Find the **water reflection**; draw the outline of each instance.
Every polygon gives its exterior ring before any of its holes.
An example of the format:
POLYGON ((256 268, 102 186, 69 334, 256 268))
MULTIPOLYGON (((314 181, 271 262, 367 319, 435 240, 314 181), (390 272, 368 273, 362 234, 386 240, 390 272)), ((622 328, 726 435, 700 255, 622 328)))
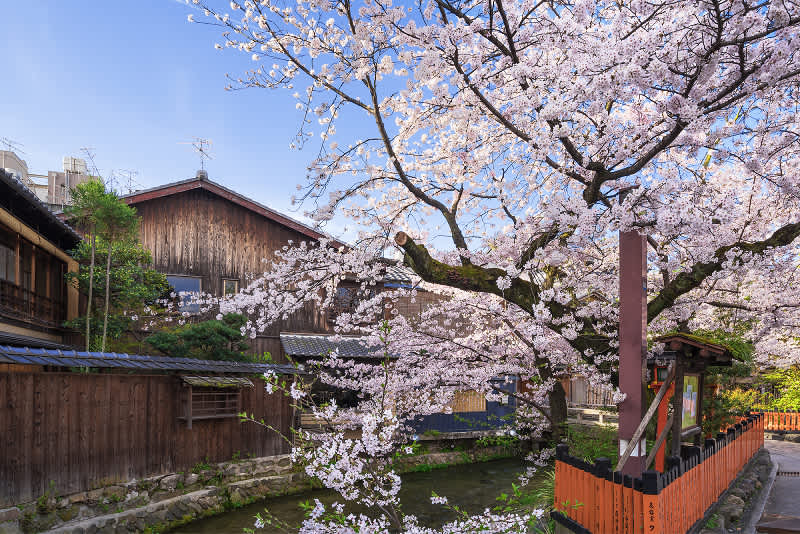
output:
MULTIPOLYGON (((455 504, 470 513, 478 513, 496 504, 496 497, 502 492, 507 492, 525 466, 517 458, 483 463, 457 466, 420 473, 403 474, 403 485, 400 496, 404 511, 418 516, 421 523, 430 526, 438 526, 456 517, 442 506, 430 504, 431 489, 440 495, 447 496, 451 504, 455 504)), ((172 531, 185 534, 240 533, 244 527, 252 527, 255 515, 266 508, 282 520, 297 526, 305 518, 297 503, 316 498, 327 505, 341 499, 334 491, 316 490, 297 495, 275 498, 255 503, 236 510, 190 524, 172 531)), ((366 512, 362 508, 351 506, 346 509, 351 512, 366 512)), ((258 532, 282 532, 266 529, 258 532)))

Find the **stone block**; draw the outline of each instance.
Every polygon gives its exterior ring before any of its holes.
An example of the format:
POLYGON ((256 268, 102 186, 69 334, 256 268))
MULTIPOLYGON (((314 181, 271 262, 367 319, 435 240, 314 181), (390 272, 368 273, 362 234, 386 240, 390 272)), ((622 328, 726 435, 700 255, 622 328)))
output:
POLYGON ((184 482, 187 487, 191 486, 195 484, 199 481, 200 476, 194 473, 189 473, 191 474, 187 474, 185 478, 185 482, 184 482))
POLYGON ((182 482, 182 475, 175 474, 173 475, 169 475, 161 479, 159 486, 162 489, 166 491, 173 491, 176 489, 178 482, 182 482))
POLYGON ((103 498, 103 489, 102 488, 93 490, 87 492, 86 497, 87 495, 87 501, 97 502, 101 502, 103 498))
POLYGON ((18 521, 21 515, 20 510, 15 507, 4 509, 0 509, 0 523, 14 521, 18 521))
POLYGON ((88 500, 87 492, 81 492, 75 493, 70 495, 66 497, 70 504, 82 503, 88 500))
POLYGON ((719 507, 718 512, 732 522, 739 520, 742 516, 745 505, 744 501, 739 497, 735 495, 729 495, 725 500, 723 504, 719 507))
POLYGON ((0 521, 0 534, 24 534, 20 527, 18 522, 14 521, 7 521, 9 522, 0 521))

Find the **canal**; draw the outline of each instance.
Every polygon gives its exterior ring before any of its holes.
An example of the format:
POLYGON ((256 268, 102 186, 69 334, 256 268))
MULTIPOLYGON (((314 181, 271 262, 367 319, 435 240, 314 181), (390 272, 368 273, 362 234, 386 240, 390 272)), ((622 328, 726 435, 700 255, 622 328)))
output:
MULTIPOLYGON (((478 513, 497 504, 496 497, 502 492, 510 493, 511 485, 526 466, 518 459, 505 459, 482 463, 468 464, 403 475, 403 482, 400 497, 404 512, 418 516, 422 524, 435 527, 454 519, 456 515, 441 506, 430 504, 431 491, 435 490, 440 495, 447 496, 451 504, 455 504, 469 513, 478 513)), ((240 533, 244 527, 253 527, 255 514, 267 509, 276 516, 293 525, 299 525, 305 517, 298 503, 317 499, 328 505, 336 501, 343 502, 336 492, 328 490, 314 490, 305 493, 265 500, 209 518, 197 521, 174 530, 171 532, 187 534, 240 533)), ((349 506, 346 511, 356 513, 366 511, 356 506, 349 506)), ((280 532, 282 531, 265 529, 257 532, 280 532)))

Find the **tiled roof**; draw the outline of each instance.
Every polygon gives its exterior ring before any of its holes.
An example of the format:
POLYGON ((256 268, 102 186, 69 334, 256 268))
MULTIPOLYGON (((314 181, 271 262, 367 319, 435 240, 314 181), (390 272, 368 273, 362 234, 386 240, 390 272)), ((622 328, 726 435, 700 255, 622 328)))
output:
POLYGON ((142 371, 184 371, 210 373, 260 374, 270 370, 282 374, 297 374, 295 367, 288 365, 266 364, 258 363, 177 358, 162 356, 93 352, 83 352, 52 349, 42 349, 23 347, 0 346, 0 363, 56 366, 67 367, 111 368, 142 371))
POLYGON ((213 387, 222 388, 226 387, 231 388, 254 387, 254 383, 247 378, 241 377, 217 376, 181 376, 182 381, 190 385, 200 387, 213 387))
POLYGON ((52 213, 44 203, 26 186, 10 174, 0 168, 0 206, 10 212, 29 227, 36 231, 52 243, 63 250, 73 249, 81 240, 80 235, 71 227, 52 213))
POLYGON ((347 337, 318 334, 303 334, 281 333, 280 337, 283 348, 287 355, 294 357, 304 357, 321 358, 338 349, 339 356, 346 358, 374 358, 378 359, 384 357, 383 348, 379 346, 366 346, 362 337, 347 337))
POLYGON ((410 268, 409 268, 399 263, 387 266, 384 276, 385 282, 397 282, 403 284, 412 284, 415 273, 410 268))

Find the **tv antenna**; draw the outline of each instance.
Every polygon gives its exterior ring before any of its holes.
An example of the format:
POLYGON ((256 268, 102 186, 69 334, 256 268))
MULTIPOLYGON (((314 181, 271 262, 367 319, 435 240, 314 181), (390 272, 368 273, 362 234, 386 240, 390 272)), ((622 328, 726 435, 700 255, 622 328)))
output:
POLYGON ((8 151, 14 152, 18 154, 24 155, 26 154, 21 148, 23 144, 16 141, 7 137, 0 137, 0 144, 8 151))
POLYGON ((126 194, 132 193, 139 184, 135 179, 139 175, 138 171, 132 170, 128 170, 123 169, 115 172, 120 176, 122 184, 123 184, 126 190, 126 194))
POLYGON ((79 148, 84 155, 89 161, 91 165, 89 170, 93 172, 95 177, 100 177, 100 173, 96 166, 95 161, 94 147, 87 146, 79 148))
POLYGON ((205 170, 204 167, 204 163, 205 159, 213 159, 213 158, 210 152, 210 148, 213 143, 212 140, 198 137, 194 137, 192 142, 181 142, 178 144, 191 145, 195 151, 199 154, 200 158, 201 166, 201 170, 205 170))

